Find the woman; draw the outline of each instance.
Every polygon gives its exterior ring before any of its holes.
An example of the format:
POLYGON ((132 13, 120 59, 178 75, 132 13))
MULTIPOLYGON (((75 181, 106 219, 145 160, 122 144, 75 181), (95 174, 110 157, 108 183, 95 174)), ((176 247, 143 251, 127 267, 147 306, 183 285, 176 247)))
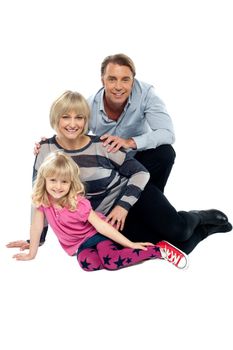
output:
MULTIPOLYGON (((33 174, 34 180, 42 162, 49 153, 57 150, 61 150, 70 155, 80 168, 81 181, 85 182, 87 198, 91 201, 93 209, 101 212, 107 216, 108 221, 118 229, 128 238, 133 241, 149 241, 155 244, 160 241, 166 240, 178 247, 186 253, 190 253, 199 242, 211 234, 218 232, 229 232, 232 228, 225 214, 218 210, 186 211, 177 212, 160 190, 149 181, 146 186, 145 178, 148 174, 147 170, 131 156, 131 152, 127 152, 122 149, 115 153, 110 152, 104 147, 99 137, 86 135, 90 112, 89 107, 83 96, 76 92, 66 91, 52 104, 50 112, 50 125, 56 131, 56 135, 42 142, 40 151, 35 160, 33 174)), ((28 248, 28 244, 24 241, 9 242, 8 247, 19 247, 23 249, 28 248)), ((47 230, 46 226, 40 241, 43 243, 47 230)))

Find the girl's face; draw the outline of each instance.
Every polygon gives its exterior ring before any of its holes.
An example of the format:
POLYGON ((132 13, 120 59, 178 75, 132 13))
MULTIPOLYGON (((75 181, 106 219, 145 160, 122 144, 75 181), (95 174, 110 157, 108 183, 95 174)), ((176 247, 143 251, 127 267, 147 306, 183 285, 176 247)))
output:
POLYGON ((51 177, 47 177, 46 180, 46 189, 48 193, 53 199, 54 201, 58 201, 59 200, 68 194, 71 186, 71 182, 59 177, 55 176, 51 177))
POLYGON ((58 124, 58 128, 57 133, 59 138, 64 138, 68 140, 74 140, 83 133, 84 127, 85 127, 86 119, 83 114, 76 114, 76 112, 72 111, 61 116, 58 124))

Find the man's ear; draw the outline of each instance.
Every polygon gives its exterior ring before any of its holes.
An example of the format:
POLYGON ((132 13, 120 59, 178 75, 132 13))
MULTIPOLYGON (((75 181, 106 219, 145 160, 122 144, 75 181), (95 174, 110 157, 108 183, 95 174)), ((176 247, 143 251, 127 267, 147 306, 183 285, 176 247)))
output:
POLYGON ((104 86, 104 80, 105 79, 101 78, 102 85, 104 86))

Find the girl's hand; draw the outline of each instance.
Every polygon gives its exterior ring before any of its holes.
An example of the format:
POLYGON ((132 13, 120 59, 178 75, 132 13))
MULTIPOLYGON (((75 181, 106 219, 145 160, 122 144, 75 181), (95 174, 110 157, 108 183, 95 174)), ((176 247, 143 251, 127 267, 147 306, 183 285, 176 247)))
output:
POLYGON ((20 248, 21 252, 22 251, 26 249, 29 249, 30 245, 27 241, 21 240, 17 240, 19 241, 14 241, 10 242, 5 246, 8 248, 20 248))
POLYGON ((29 254, 23 253, 20 253, 13 255, 13 258, 16 258, 14 259, 24 261, 31 260, 35 257, 33 257, 29 254))
POLYGON ((132 242, 132 246, 131 244, 130 248, 135 249, 147 250, 147 248, 145 247, 149 246, 153 246, 155 245, 149 242, 132 242))

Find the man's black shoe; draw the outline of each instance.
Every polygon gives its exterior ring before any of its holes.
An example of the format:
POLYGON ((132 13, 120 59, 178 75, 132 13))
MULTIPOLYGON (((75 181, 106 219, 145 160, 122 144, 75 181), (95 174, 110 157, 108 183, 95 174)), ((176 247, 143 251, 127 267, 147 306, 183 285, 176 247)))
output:
POLYGON ((200 224, 203 225, 209 224, 212 225, 224 225, 228 223, 228 219, 226 215, 222 212, 218 210, 214 209, 209 209, 211 210, 193 210, 189 212, 198 215, 200 219, 200 224))
POLYGON ((228 222, 227 224, 223 225, 205 225, 205 227, 207 231, 208 236, 215 233, 226 232, 228 232, 232 230, 232 226, 231 223, 228 222))

